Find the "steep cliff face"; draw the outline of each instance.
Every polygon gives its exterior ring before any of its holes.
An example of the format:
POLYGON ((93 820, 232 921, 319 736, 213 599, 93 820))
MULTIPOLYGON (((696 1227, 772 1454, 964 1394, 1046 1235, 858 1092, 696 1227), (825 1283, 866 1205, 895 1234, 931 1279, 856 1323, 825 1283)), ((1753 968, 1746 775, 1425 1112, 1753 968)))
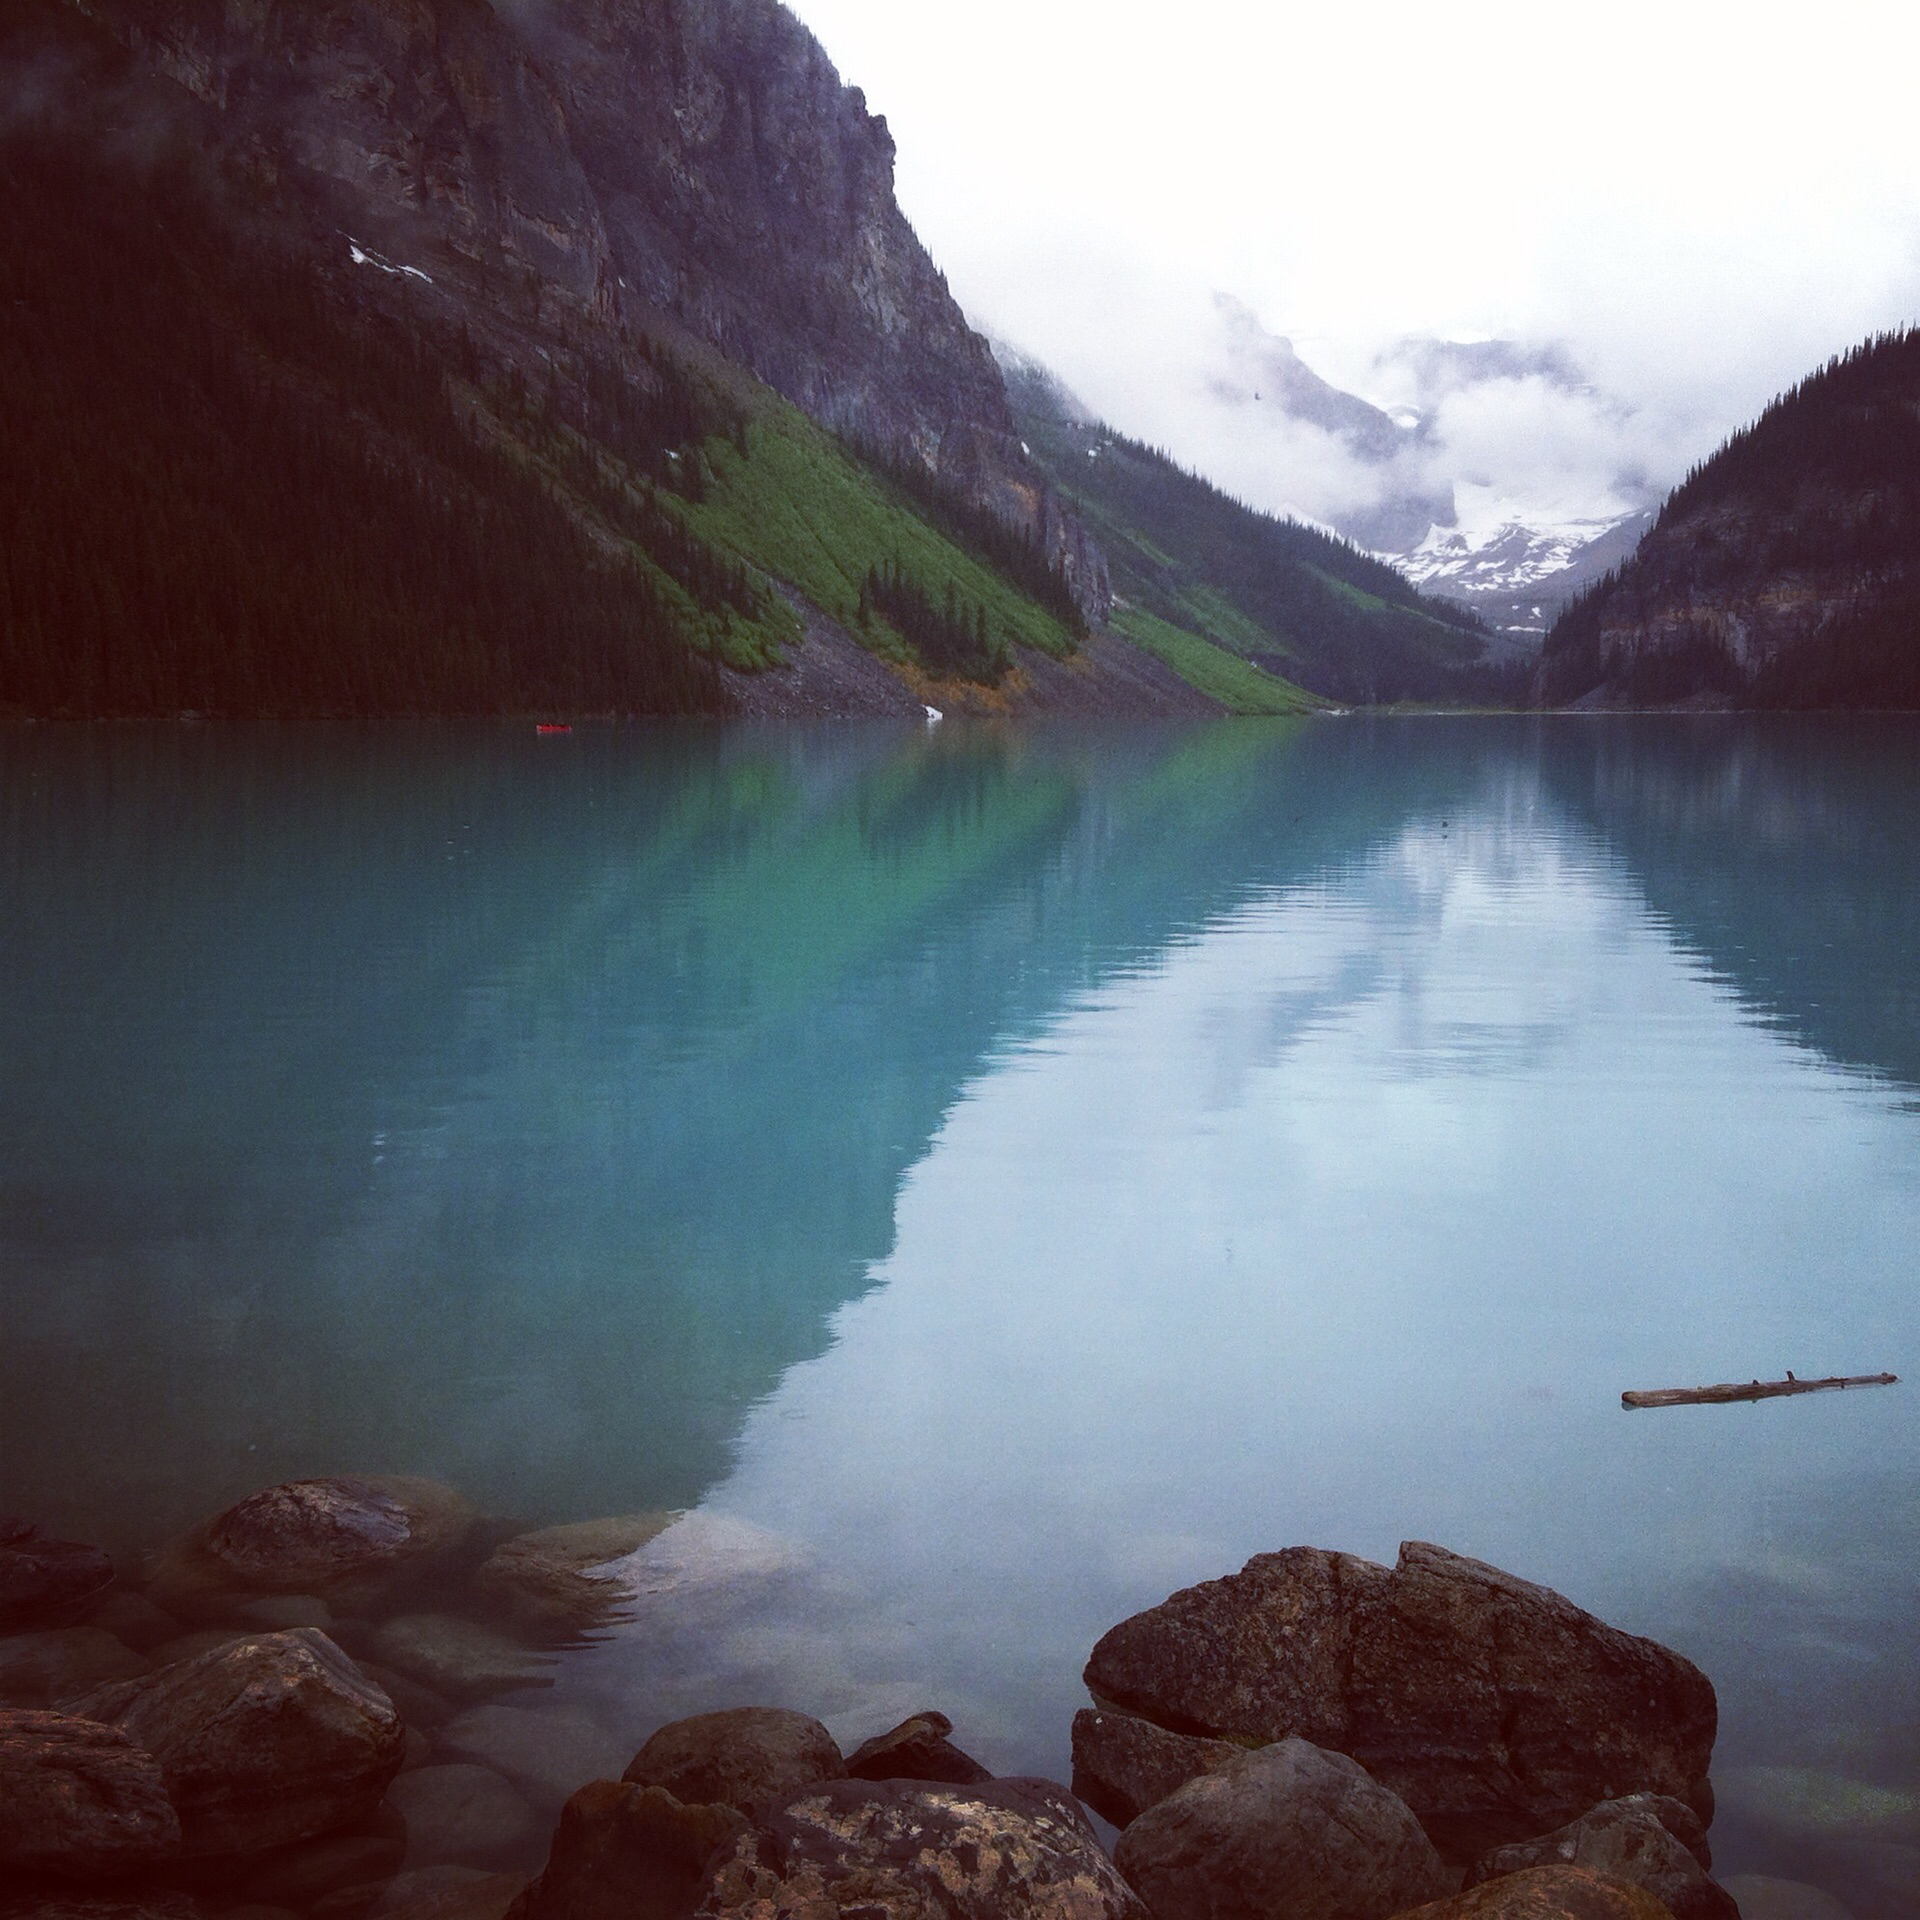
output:
POLYGON ((1534 690, 1541 704, 1615 706, 1912 707, 1920 704, 1920 331, 1873 341, 1807 379, 1677 489, 1630 561, 1562 614, 1547 640, 1534 690))
POLYGON ((1096 622, 1106 611, 1105 571, 1097 550, 1021 451, 997 368, 894 201, 892 137, 797 19, 773 0, 202 0, 73 0, 205 104, 229 164, 253 184, 304 206, 318 233, 331 226, 489 310, 505 308, 533 328, 651 326, 665 315, 841 434, 929 471, 1043 542, 1096 622))

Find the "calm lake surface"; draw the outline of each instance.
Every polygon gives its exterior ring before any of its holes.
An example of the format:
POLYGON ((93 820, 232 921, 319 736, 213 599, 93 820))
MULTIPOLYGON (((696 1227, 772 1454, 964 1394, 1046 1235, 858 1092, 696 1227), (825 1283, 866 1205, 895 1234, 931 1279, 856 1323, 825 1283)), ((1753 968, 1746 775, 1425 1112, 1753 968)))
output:
POLYGON ((631 1744, 671 1715, 745 1701, 806 1707, 850 1742, 932 1703, 990 1766, 1062 1776, 1080 1665, 1108 1624, 1259 1551, 1304 1542, 1388 1559, 1411 1536, 1491 1560, 1700 1660, 1721 1691, 1721 1864, 1826 1880, 1865 1913, 1920 1857, 1897 1821, 1836 1864, 1752 1767, 1812 1768, 1902 1791, 1920 1786, 1920 1387, 1627 1415, 1623 1388, 1920 1368, 1920 726, 1899 719, 1344 720, 1078 731, 660 728, 12 729, 0 754, 0 1506, 128 1555, 269 1481, 353 1469, 429 1473, 524 1526, 660 1507, 701 1509, 738 1579, 567 1657, 555 1694, 631 1744))

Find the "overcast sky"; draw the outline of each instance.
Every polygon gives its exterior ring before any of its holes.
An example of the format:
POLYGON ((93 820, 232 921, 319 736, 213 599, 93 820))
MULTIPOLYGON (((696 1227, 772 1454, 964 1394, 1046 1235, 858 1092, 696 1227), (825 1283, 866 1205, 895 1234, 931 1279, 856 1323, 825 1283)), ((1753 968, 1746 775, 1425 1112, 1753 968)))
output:
MULTIPOLYGON (((1642 0, 1579 9, 1489 0, 1254 5, 1228 0, 795 0, 797 9, 896 134, 900 199, 972 317, 1046 359, 1113 421, 1215 468, 1235 456, 1229 426, 1197 398, 1213 350, 1214 292, 1235 295, 1327 377, 1385 402, 1401 398, 1375 356, 1400 335, 1567 341, 1608 398, 1582 417, 1529 422, 1534 462, 1592 468, 1638 460, 1662 486, 1803 371, 1872 330, 1920 317, 1920 158, 1914 138, 1920 7, 1842 0, 1814 9, 1642 0)), ((1260 491, 1259 462, 1241 449, 1241 491, 1260 491)))

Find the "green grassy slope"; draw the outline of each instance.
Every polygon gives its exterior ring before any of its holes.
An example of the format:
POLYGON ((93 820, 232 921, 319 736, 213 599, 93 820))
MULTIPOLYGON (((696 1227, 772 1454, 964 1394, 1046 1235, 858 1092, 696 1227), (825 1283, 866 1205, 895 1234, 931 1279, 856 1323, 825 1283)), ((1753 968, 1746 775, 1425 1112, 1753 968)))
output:
MULTIPOLYGON (((1338 702, 1471 699, 1483 643, 1470 615, 1424 596, 1390 567, 1313 528, 1256 512, 1154 451, 1086 417, 1044 371, 1016 364, 1007 371, 1020 428, 1038 462, 1090 526, 1107 551, 1115 592, 1126 604, 1116 625, 1187 673, 1169 652, 1169 630, 1250 664, 1276 683, 1338 702)), ((1188 645, 1187 657, 1218 680, 1222 669, 1188 645)))

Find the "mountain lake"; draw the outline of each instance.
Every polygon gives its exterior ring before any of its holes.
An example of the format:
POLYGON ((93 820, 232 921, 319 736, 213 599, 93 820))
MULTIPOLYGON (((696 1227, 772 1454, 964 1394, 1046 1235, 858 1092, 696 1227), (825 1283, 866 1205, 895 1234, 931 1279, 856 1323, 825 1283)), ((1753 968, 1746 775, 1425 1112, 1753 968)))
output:
POLYGON ((555 1664, 537 1703, 618 1756, 672 1716, 740 1703, 803 1707, 850 1744, 928 1705, 988 1767, 1064 1778, 1081 1664, 1109 1624, 1259 1552, 1304 1542, 1390 1561, 1407 1537, 1482 1557, 1693 1657, 1719 1688, 1717 1869, 1820 1883, 1864 1920, 1915 1910, 1920 1866, 1920 1383, 1756 1404, 1623 1412, 1622 1390, 1920 1367, 1920 722, 1898 718, 1348 718, 1103 728, 623 726, 14 727, 0 756, 0 1507, 126 1558, 275 1480, 385 1469, 448 1481, 507 1533, 646 1509, 692 1510, 688 1564, 555 1664))

